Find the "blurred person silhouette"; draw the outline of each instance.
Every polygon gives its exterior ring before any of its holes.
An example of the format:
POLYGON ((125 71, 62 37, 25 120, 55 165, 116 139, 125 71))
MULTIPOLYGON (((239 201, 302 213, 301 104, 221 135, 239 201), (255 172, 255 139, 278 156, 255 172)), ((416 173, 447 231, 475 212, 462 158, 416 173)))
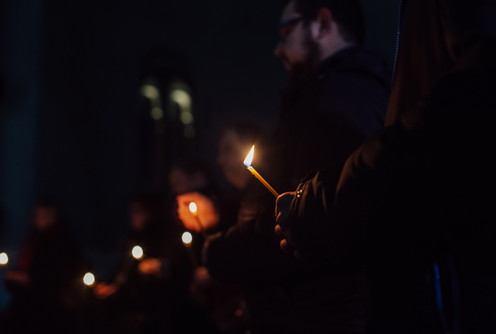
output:
POLYGON ((77 279, 83 262, 79 251, 68 227, 63 220, 61 209, 54 201, 48 199, 38 200, 33 211, 33 224, 22 245, 16 269, 5 273, 6 286, 13 296, 8 310, 4 333, 72 333, 76 331, 74 315, 68 305, 73 301, 67 301, 68 297, 73 296, 71 289, 82 287, 72 285, 77 279))
MULTIPOLYGON (((257 126, 249 123, 238 123, 226 127, 223 131, 218 145, 217 162, 221 169, 224 177, 229 184, 229 188, 222 192, 217 203, 210 198, 199 193, 188 193, 177 196, 179 218, 187 230, 198 231, 200 227, 189 211, 188 204, 192 202, 196 203, 201 214, 201 219, 206 221, 206 226, 210 226, 207 232, 211 234, 226 230, 236 222, 242 200, 252 176, 241 163, 253 144, 263 144, 263 133, 257 126)), ((222 333, 244 333, 246 329, 246 316, 241 292, 236 285, 223 284, 212 278, 205 267, 201 266, 196 270, 192 286, 192 294, 199 303, 206 306, 222 333)))
POLYGON ((367 266, 369 305, 369 333, 457 333, 478 334, 496 332, 496 232, 494 212, 495 161, 490 153, 494 150, 494 124, 491 120, 496 106, 495 62, 496 48, 496 1, 476 0, 469 2, 458 0, 403 0, 398 57, 385 130, 360 147, 345 163, 337 189, 325 170, 299 184, 296 192, 284 194, 278 199, 277 217, 280 224, 279 232, 287 238, 280 245, 307 260, 336 262, 351 256, 361 258, 367 266))
MULTIPOLYGON (((198 291, 196 282, 200 280, 204 282, 208 281, 208 277, 200 266, 201 250, 207 233, 216 229, 218 225, 218 213, 215 209, 210 212, 211 218, 202 220, 200 224, 193 217, 189 209, 190 201, 204 200, 218 208, 220 192, 213 175, 212 170, 207 162, 198 158, 185 158, 174 164, 169 173, 169 181, 172 194, 175 198, 171 202, 171 214, 178 227, 185 232, 178 216, 182 215, 191 218, 186 229, 192 232, 193 240, 192 244, 188 246, 189 258, 185 260, 184 264, 188 265, 190 270, 188 279, 184 281, 188 287, 188 292, 181 310, 176 313, 176 319, 184 325, 182 329, 185 333, 201 331, 205 333, 218 333, 218 328, 209 315, 204 293, 198 291), (186 198, 182 202, 177 201, 176 197, 188 194, 196 198, 186 198)), ((177 240, 181 240, 181 233, 177 234, 177 240)), ((185 246, 181 245, 184 250, 185 246)))
POLYGON ((110 321, 106 321, 109 331, 123 333, 158 333, 173 332, 174 326, 173 309, 185 293, 187 285, 183 282, 188 276, 184 274, 184 258, 180 257, 183 252, 179 237, 174 228, 166 224, 162 199, 158 196, 146 194, 136 196, 130 201, 129 210, 130 230, 124 242, 118 267, 110 283, 99 283, 94 288, 95 297, 104 301, 110 321))
POLYGON ((184 159, 173 165, 169 174, 169 181, 172 195, 174 198, 171 202, 171 214, 180 226, 181 224, 177 216, 187 218, 185 226, 190 231, 194 233, 193 237, 195 241, 192 246, 194 250, 196 258, 200 258, 200 253, 203 242, 208 231, 215 230, 218 224, 218 212, 220 193, 211 168, 207 162, 201 159, 195 158, 184 159), (209 216, 205 216, 200 222, 194 218, 189 209, 189 204, 194 201, 201 201, 203 200, 213 204, 216 209, 208 212, 209 216), (179 201, 175 198, 183 198, 179 201))
MULTIPOLYGON (((387 103, 387 84, 383 64, 363 49, 364 31, 363 17, 359 0, 293 0, 284 2, 279 25, 280 38, 274 53, 280 58, 289 75, 288 83, 283 92, 279 123, 263 154, 257 153, 253 165, 279 190, 292 189, 309 173, 325 168, 333 169, 335 181, 347 157, 366 139, 382 128, 387 103)), ((210 237, 204 251, 205 265, 212 276, 222 281, 237 283, 242 286, 253 331, 259 333, 363 333, 365 329, 365 280, 361 263, 345 263, 332 267, 298 261, 280 252, 279 241, 272 231, 276 223, 274 217, 274 197, 256 181, 252 179, 241 204, 236 224, 223 233, 210 237)))
MULTIPOLYGON (((189 203, 193 202, 197 203, 200 209, 206 209, 211 208, 211 210, 202 210, 202 217, 205 222, 201 225, 205 225, 208 233, 214 233, 220 230, 225 230, 235 224, 238 215, 241 202, 249 183, 253 178, 242 163, 246 155, 254 144, 263 144, 263 133, 258 126, 248 123, 237 123, 225 127, 218 144, 217 163, 221 170, 224 177, 228 184, 228 188, 224 192, 217 191, 215 196, 210 196, 204 192, 187 192, 183 194, 179 194, 176 199, 178 204, 178 216, 185 227, 189 230, 199 232, 201 227, 190 213, 188 206, 189 203)), ((259 145, 259 149, 263 148, 259 145)))
POLYGON ((201 159, 193 158, 180 160, 180 161, 173 165, 169 173, 169 183, 172 193, 176 195, 193 192, 200 192, 209 195, 217 193, 217 188, 212 171, 208 163, 201 159))

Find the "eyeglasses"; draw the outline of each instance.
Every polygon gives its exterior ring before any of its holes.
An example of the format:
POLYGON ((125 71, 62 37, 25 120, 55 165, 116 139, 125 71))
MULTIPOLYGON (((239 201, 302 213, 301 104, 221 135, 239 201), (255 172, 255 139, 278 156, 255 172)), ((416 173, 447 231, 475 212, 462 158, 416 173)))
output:
POLYGON ((284 43, 285 42, 287 38, 301 20, 303 20, 303 17, 296 17, 281 22, 279 26, 279 38, 280 42, 284 43))

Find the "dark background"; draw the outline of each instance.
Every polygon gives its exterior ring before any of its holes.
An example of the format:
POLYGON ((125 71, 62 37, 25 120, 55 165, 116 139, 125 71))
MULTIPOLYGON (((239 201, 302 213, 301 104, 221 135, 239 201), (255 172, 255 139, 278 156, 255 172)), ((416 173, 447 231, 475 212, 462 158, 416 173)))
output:
MULTIPOLYGON (((15 254, 30 222, 31 206, 38 196, 50 196, 60 201, 81 245, 96 259, 110 258, 126 225, 126 202, 133 193, 147 191, 164 191, 168 166, 180 155, 200 155, 214 163, 216 140, 221 124, 243 120, 255 121, 269 131, 277 119, 280 89, 284 86, 285 73, 272 52, 276 42, 280 2, 263 0, 250 1, 94 0, 0 0, 0 215, 0 249, 15 254), (184 138, 177 111, 167 100, 171 88, 178 80, 186 84, 192 96, 195 134, 194 138, 184 138), (152 75, 161 89, 166 116, 158 122, 150 117, 150 105, 139 93, 143 82, 152 75)), ((398 0, 363 0, 368 31, 367 46, 391 66, 395 43, 398 0)), ((0 306, 5 299, 0 290, 0 306)))

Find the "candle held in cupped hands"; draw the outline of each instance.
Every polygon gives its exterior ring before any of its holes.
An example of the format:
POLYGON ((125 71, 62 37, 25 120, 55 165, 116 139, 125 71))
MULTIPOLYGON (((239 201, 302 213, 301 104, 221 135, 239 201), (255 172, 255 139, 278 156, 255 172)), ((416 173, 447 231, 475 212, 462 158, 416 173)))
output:
POLYGON ((202 223, 199 217, 198 208, 197 204, 195 202, 191 202, 189 205, 189 209, 197 224, 200 232, 205 239, 207 237, 205 228, 204 228, 202 223))
POLYGON ((141 274, 150 275, 156 275, 160 274, 162 263, 160 259, 151 257, 146 257, 145 259, 145 254, 143 249, 140 245, 136 245, 131 249, 131 254, 134 259, 139 262, 138 269, 141 274))
POLYGON ((189 204, 189 209, 192 215, 196 217, 198 216, 198 209, 196 203, 194 201, 189 204))
POLYGON ((188 193, 177 196, 177 214, 179 219, 185 228, 185 230, 203 233, 215 227, 219 221, 219 214, 213 200, 209 197, 197 192, 188 193))
POLYGON ((254 152, 255 146, 252 146, 251 150, 250 151, 246 157, 244 161, 244 163, 247 168, 253 175, 256 178, 277 198, 279 195, 277 191, 252 167, 252 164, 254 156, 254 152))

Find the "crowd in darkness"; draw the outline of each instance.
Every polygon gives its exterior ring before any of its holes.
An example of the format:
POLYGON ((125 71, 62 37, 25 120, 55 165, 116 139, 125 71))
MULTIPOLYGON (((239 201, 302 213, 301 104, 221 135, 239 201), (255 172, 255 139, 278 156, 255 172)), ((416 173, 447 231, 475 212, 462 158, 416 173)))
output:
POLYGON ((64 217, 63 209, 52 199, 40 199, 33 209, 33 223, 21 247, 17 263, 11 265, 5 273, 6 286, 12 296, 10 306, 3 316, 2 333, 175 333, 209 332, 214 333, 243 333, 248 328, 241 291, 236 285, 222 284, 212 279, 201 263, 201 249, 207 235, 224 230, 235 223, 243 189, 248 182, 249 173, 243 168, 239 168, 239 158, 250 145, 262 138, 262 132, 255 126, 247 124, 236 124, 225 128, 219 144, 218 163, 231 185, 227 191, 220 192, 208 163, 198 159, 179 160, 171 169, 168 178, 173 197, 154 194, 139 194, 130 199, 128 206, 129 228, 122 244, 118 263, 111 276, 105 281, 97 278, 95 282, 84 282, 85 273, 94 273, 94 267, 83 255, 64 217), (192 230, 192 243, 182 242, 182 234, 186 229, 177 218, 176 211, 184 205, 166 200, 184 194, 203 196, 216 203, 221 219, 213 223, 206 222, 201 231, 195 226, 192 230), (141 251, 135 253, 137 245, 141 251))
POLYGON ((362 47, 366 32, 359 0, 287 0, 282 8, 276 54, 288 72, 288 85, 283 89, 279 122, 272 134, 264 134, 255 124, 239 123, 225 127, 217 147, 217 165, 230 187, 218 187, 211 168, 201 160, 188 158, 174 163, 168 177, 173 200, 150 194, 139 194, 128 201, 129 233, 123 241, 119 263, 108 281, 87 281, 84 287, 81 280, 93 268, 79 250, 64 219, 63 210, 53 200, 41 199, 33 209, 33 225, 20 249, 20 258, 5 271, 5 280, 13 300, 2 318, 1 333, 215 333, 448 334, 496 333, 496 277, 494 212, 491 208, 495 165, 490 153, 493 146, 491 114, 495 109, 496 1, 473 0, 469 6, 462 0, 404 0, 402 4, 398 47, 392 81, 382 62, 362 47), (282 194, 275 197, 241 164, 253 144, 257 148, 253 166, 282 194))

